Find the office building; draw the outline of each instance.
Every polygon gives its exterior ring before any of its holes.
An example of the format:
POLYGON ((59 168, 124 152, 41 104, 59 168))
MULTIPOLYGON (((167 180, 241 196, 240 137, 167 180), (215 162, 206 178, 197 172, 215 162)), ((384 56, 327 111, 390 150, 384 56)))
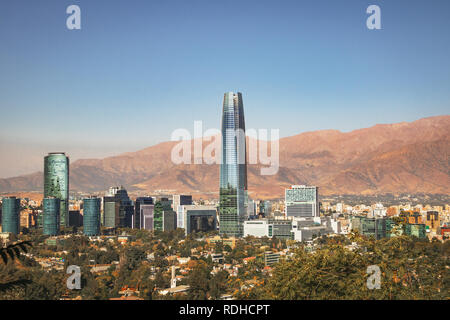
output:
POLYGON ((116 200, 115 196, 107 196, 103 197, 103 214, 102 223, 104 227, 109 228, 115 228, 119 226, 119 221, 120 221, 119 217, 120 203, 121 202, 116 200))
POLYGON ((213 231, 217 229, 217 212, 216 207, 212 206, 198 205, 181 205, 177 213, 177 227, 185 229, 185 235, 189 234, 193 232, 204 232, 213 231))
MULTIPOLYGON (((151 205, 152 215, 152 220, 153 218, 153 198, 151 197, 138 197, 135 202, 134 208, 134 212, 132 224, 133 228, 140 229, 142 229, 142 225, 141 222, 143 219, 144 211, 150 210, 148 205, 151 205), (146 206, 142 209, 141 206, 146 206)), ((148 212, 147 215, 148 217, 148 212)))
POLYGON ((126 227, 131 228, 133 227, 133 218, 135 209, 133 203, 129 197, 127 191, 122 187, 110 187, 109 191, 105 197, 103 197, 103 216, 102 220, 104 226, 108 228, 126 227))
POLYGON ((96 197, 91 197, 83 200, 83 231, 85 235, 89 236, 93 236, 100 235, 100 211, 101 199, 96 197))
POLYGON ((370 218, 362 216, 356 216, 351 219, 351 225, 352 231, 355 231, 362 235, 369 237, 372 237, 377 240, 388 237, 391 237, 391 233, 394 222, 391 218, 370 218))
POLYGON ((435 234, 440 226, 440 217, 438 212, 436 211, 427 211, 425 223, 428 231, 433 231, 435 234))
POLYGON ((409 236, 413 236, 422 239, 426 238, 426 225, 424 224, 406 224, 404 227, 404 233, 409 236))
POLYGON ((154 207, 153 224, 153 230, 158 231, 164 231, 166 226, 165 225, 164 221, 171 218, 172 218, 171 212, 173 213, 174 223, 173 227, 175 230, 176 226, 176 213, 172 210, 171 201, 170 201, 166 198, 157 198, 157 200, 154 207), (169 215, 165 220, 164 215, 164 211, 165 212, 169 215))
POLYGON ((318 192, 318 188, 314 186, 295 185, 290 188, 285 190, 285 205, 286 215, 288 218, 303 217, 319 217, 320 215, 319 209, 318 192))
POLYGON ((263 217, 268 217, 271 215, 272 209, 272 204, 269 202, 271 201, 260 201, 259 204, 258 216, 259 215, 263 217))
POLYGON ((260 219, 255 220, 249 220, 244 222, 244 237, 248 236, 273 238, 274 237, 280 239, 293 239, 292 226, 293 222, 290 220, 261 219, 260 219))
POLYGON ((68 226, 69 220, 69 207, 68 209, 69 201, 69 159, 65 153, 49 153, 44 159, 44 198, 53 197, 60 199, 60 226, 68 226))
POLYGON ((222 148, 220 168, 219 212, 220 225, 219 230, 221 236, 226 236, 243 237, 243 224, 247 214, 247 165, 245 131, 245 125, 242 94, 238 93, 229 92, 224 94, 221 131, 222 133, 222 148))
POLYGON ((162 220, 163 218, 162 223, 163 228, 162 231, 171 231, 176 229, 176 215, 175 211, 171 210, 165 210, 164 212, 163 210, 162 220))
POLYGON ((81 227, 83 224, 83 217, 80 212, 79 210, 69 210, 69 226, 72 227, 81 227))
POLYGON ((152 204, 140 204, 139 212, 140 216, 140 229, 144 229, 149 231, 153 231, 154 229, 154 205, 152 204))
POLYGON ((256 202, 253 200, 249 198, 248 197, 247 208, 247 219, 253 219, 257 218, 256 202))
POLYGON ((270 266, 274 265, 274 264, 279 262, 280 258, 280 254, 278 253, 274 253, 271 251, 266 251, 264 254, 264 258, 265 266, 270 266))
POLYGON ((115 195, 116 199, 120 202, 119 215, 119 226, 122 227, 132 228, 132 223, 134 212, 134 207, 133 203, 129 197, 127 192, 122 186, 116 193, 115 195))
POLYGON ((192 195, 173 195, 172 206, 173 210, 176 212, 178 211, 178 207, 181 205, 192 205, 192 195))
POLYGON ((52 197, 48 197, 43 199, 43 234, 53 236, 59 235, 60 223, 60 208, 61 200, 58 198, 52 197))
POLYGON ((20 228, 20 198, 12 197, 5 197, 2 201, 2 232, 5 233, 19 234, 20 228))
POLYGON ((20 226, 28 229, 34 226, 35 226, 36 218, 37 217, 35 212, 29 210, 25 210, 20 212, 20 226))

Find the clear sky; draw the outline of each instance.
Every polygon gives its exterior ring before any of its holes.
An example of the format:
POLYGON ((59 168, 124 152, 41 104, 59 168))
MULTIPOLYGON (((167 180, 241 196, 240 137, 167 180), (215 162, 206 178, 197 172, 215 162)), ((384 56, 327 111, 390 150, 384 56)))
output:
POLYGON ((194 120, 203 120, 206 128, 219 128, 223 93, 227 91, 242 91, 247 128, 279 128, 281 137, 312 130, 335 129, 347 131, 380 123, 411 121, 424 117, 450 113, 450 0, 388 0, 327 0, 235 0, 154 0, 150 1, 126 0, 53 0, 45 1, 1 0, 0 8, 0 178, 41 170, 43 156, 50 151, 67 151, 73 160, 82 157, 101 157, 127 151, 134 151, 169 139, 173 130, 183 128, 193 131, 194 120), (366 8, 372 4, 380 5, 382 30, 368 30, 366 26, 366 8), (68 30, 66 26, 66 9, 71 3, 81 7, 81 30, 68 30))

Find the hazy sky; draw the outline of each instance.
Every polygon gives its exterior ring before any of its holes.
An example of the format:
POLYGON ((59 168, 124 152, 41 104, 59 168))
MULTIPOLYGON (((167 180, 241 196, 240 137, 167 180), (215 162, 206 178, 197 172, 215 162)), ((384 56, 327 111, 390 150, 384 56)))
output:
POLYGON ((279 128, 281 137, 318 129, 336 129, 347 131, 376 124, 415 120, 427 116, 450 114, 450 1, 308 0, 283 1, 165 0, 140 1, 62 0, 42 1, 2 0, 0 7, 0 178, 42 170, 42 157, 49 151, 67 151, 73 160, 82 157, 101 157, 127 151, 134 151, 169 139, 173 130, 184 127, 192 131, 194 120, 203 120, 206 128, 219 128, 223 93, 227 91, 242 91, 247 128, 279 128), (381 6, 382 30, 368 30, 366 26, 366 9, 371 3, 381 6), (81 7, 81 30, 68 30, 66 26, 66 7, 75 3, 81 7))

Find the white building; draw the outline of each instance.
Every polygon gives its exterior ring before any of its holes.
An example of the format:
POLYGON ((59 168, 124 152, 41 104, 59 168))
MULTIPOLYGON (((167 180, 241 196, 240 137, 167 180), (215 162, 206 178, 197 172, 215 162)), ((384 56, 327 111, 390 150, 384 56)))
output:
POLYGON ((312 186, 298 185, 294 185, 290 188, 285 190, 285 207, 286 217, 290 218, 297 217, 319 217, 320 215, 319 209, 318 192, 318 187, 312 186))

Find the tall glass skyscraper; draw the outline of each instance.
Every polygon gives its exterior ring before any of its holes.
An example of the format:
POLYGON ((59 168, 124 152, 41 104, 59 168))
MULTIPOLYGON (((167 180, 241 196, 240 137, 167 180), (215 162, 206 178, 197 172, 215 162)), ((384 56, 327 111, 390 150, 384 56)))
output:
POLYGON ((12 197, 5 197, 2 201, 2 232, 7 232, 15 234, 19 234, 20 224, 20 198, 12 197))
POLYGON ((100 209, 101 199, 96 197, 91 197, 83 199, 83 226, 84 234, 88 236, 95 236, 100 234, 100 209))
POLYGON ((59 220, 60 218, 60 206, 61 202, 60 199, 53 197, 47 197, 49 198, 44 198, 43 203, 43 234, 50 235, 54 236, 59 234, 59 230, 60 224, 59 220))
POLYGON ((44 198, 53 197, 60 199, 60 226, 68 226, 69 218, 68 202, 69 198, 69 158, 63 153, 49 153, 44 159, 44 198))
POLYGON ((149 197, 137 197, 135 203, 135 211, 133 216, 133 220, 132 227, 137 229, 141 229, 143 224, 143 216, 145 211, 147 211, 143 209, 149 209, 150 207, 145 205, 151 205, 151 211, 153 215, 153 198, 149 197), (141 206, 143 206, 142 210, 141 206))
POLYGON ((220 169, 220 189, 219 212, 220 225, 219 229, 220 235, 239 237, 243 237, 243 224, 246 215, 247 195, 247 164, 244 115, 243 107, 242 94, 240 93, 226 92, 224 96, 222 116, 222 149, 220 169))

